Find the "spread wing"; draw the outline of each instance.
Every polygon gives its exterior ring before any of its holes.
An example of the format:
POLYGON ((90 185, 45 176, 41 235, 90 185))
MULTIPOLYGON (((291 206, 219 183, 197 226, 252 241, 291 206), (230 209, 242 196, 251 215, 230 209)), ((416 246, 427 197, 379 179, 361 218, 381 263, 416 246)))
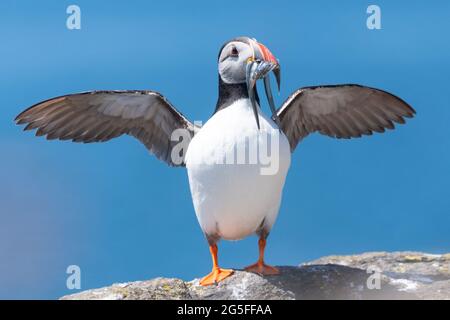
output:
POLYGON ((394 123, 405 123, 405 118, 410 118, 414 116, 415 110, 401 99, 387 92, 378 89, 352 84, 339 85, 319 86, 301 88, 292 94, 283 104, 277 113, 280 120, 281 128, 288 138, 292 152, 302 139, 311 133, 316 132, 335 138, 352 138, 364 135, 370 135, 374 132, 383 132, 387 129, 394 129, 394 123))
POLYGON ((194 129, 194 125, 172 106, 161 94, 151 91, 140 91, 95 91, 66 95, 50 99, 39 103, 27 109, 16 117, 17 124, 26 124, 25 130, 37 129, 36 136, 44 136, 48 139, 70 140, 83 143, 102 142, 127 134, 139 139, 147 148, 151 152, 171 166, 185 165, 183 161, 172 161, 171 156, 172 147, 178 142, 171 141, 171 133, 177 129, 187 129, 192 137, 194 129))

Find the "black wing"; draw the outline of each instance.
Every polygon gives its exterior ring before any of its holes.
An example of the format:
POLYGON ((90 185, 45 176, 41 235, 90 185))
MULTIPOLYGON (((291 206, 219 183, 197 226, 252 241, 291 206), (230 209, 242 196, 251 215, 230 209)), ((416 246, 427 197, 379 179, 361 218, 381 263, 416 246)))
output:
POLYGON ((352 84, 340 85, 318 86, 301 88, 292 94, 283 104, 277 112, 281 124, 281 128, 288 138, 292 152, 302 139, 311 133, 316 132, 335 138, 348 138, 361 137, 361 135, 370 135, 374 132, 383 132, 387 129, 394 129, 394 122, 404 124, 404 118, 410 118, 414 116, 415 110, 401 99, 387 92, 378 89, 352 84))
POLYGON ((192 136, 194 129, 194 125, 172 106, 161 94, 151 91, 136 91, 94 91, 67 95, 54 98, 41 102, 27 109, 16 117, 17 124, 27 124, 24 130, 37 129, 36 136, 45 136, 49 139, 69 140, 86 143, 107 141, 125 134, 133 136, 141 141, 151 153, 155 154, 160 159, 172 166, 184 165, 184 163, 174 163, 171 158, 171 151, 176 142, 171 141, 171 134, 175 129, 188 129, 192 136))

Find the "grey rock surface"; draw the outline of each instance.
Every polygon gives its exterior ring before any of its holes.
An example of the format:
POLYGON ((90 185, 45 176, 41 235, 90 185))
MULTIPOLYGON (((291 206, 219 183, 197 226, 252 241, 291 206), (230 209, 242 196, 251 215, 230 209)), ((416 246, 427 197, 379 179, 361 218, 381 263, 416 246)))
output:
POLYGON ((198 278, 188 282, 179 279, 163 278, 118 284, 98 289, 89 290, 60 298, 71 300, 88 299, 129 300, 156 299, 236 299, 240 300, 251 299, 271 300, 276 299, 450 299, 450 254, 437 255, 415 252, 374 252, 356 255, 340 256, 329 256, 297 266, 286 266, 280 267, 280 275, 265 277, 255 274, 237 270, 234 275, 214 286, 203 287, 198 284, 198 278))
MULTIPOLYGON (((321 258, 303 265, 328 264, 334 264, 367 270, 380 272, 383 283, 393 286, 399 294, 399 299, 405 293, 410 295, 414 299, 450 299, 450 254, 431 254, 416 252, 395 252, 391 253, 383 252, 372 252, 358 255, 338 256, 330 256, 321 258)), ((379 291, 383 291, 383 287, 379 291)))

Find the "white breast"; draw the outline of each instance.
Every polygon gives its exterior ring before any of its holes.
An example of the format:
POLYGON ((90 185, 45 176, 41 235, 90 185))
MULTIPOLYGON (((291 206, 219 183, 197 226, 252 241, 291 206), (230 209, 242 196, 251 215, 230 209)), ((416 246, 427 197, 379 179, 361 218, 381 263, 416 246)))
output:
POLYGON ((256 232, 263 222, 266 229, 270 230, 277 216, 286 175, 290 164, 290 147, 287 139, 270 118, 260 112, 260 130, 258 131, 249 99, 241 99, 230 106, 216 113, 201 129, 193 138, 186 153, 186 165, 188 173, 191 192, 197 217, 203 231, 209 235, 215 235, 230 240, 237 240, 256 232), (269 149, 269 157, 265 147, 269 149))

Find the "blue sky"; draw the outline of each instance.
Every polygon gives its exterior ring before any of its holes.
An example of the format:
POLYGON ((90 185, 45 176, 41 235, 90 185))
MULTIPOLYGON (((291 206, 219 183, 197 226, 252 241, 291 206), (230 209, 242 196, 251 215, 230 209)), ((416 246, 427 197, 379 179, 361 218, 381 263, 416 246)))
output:
MULTIPOLYGON (((417 110, 417 117, 394 131, 357 140, 335 140, 317 135, 310 136, 296 149, 286 184, 279 218, 270 236, 266 255, 268 262, 278 265, 293 265, 329 254, 347 254, 376 250, 417 250, 438 253, 450 251, 450 97, 448 89, 450 77, 449 2, 369 1, 300 1, 216 2, 84 1, 3 1, 0 5, 0 149, 0 298, 53 298, 73 292, 66 288, 66 267, 72 264, 80 265, 82 289, 161 276, 191 279, 210 272, 210 255, 193 210, 185 170, 170 168, 150 155, 138 141, 125 136, 105 144, 88 145, 46 141, 24 132, 12 122, 17 113, 38 101, 68 93, 97 89, 151 89, 161 92, 191 120, 207 120, 214 108, 217 97, 217 53, 223 42, 235 36, 250 35, 263 43, 279 58, 282 68, 282 92, 276 99, 279 104, 297 88, 310 85, 342 83, 359 83, 387 90, 403 98, 417 110), (66 29, 66 7, 71 4, 79 4, 82 14, 82 30, 66 29), (369 4, 379 4, 382 14, 382 30, 366 29, 366 9, 369 4)), ((257 258, 256 238, 236 242, 220 242, 220 262, 224 267, 243 268, 257 258)))

